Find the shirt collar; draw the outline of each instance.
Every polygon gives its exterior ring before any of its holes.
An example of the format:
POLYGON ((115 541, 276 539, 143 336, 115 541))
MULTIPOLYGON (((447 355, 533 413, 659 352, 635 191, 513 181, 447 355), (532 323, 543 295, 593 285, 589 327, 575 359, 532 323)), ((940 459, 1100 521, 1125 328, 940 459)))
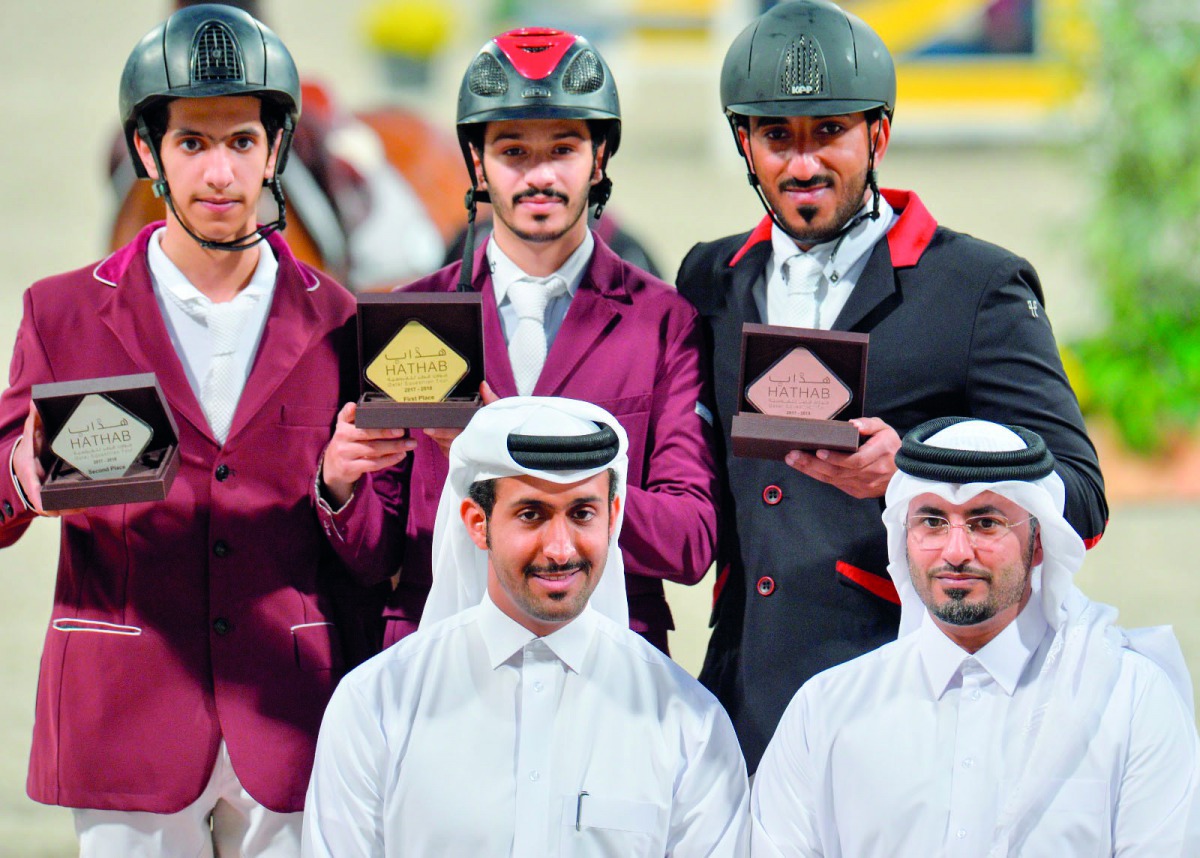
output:
POLYGON ((479 611, 479 628, 488 652, 490 667, 494 670, 506 662, 533 640, 540 640, 568 669, 579 673, 595 632, 598 614, 589 604, 578 617, 553 633, 541 638, 502 612, 485 592, 479 611))
MULTIPOLYGON (((864 218, 842 236, 813 246, 806 252, 822 264, 822 274, 833 283, 838 283, 859 260, 872 251, 877 242, 885 236, 896 218, 895 212, 887 200, 880 196, 879 219, 864 218)), ((802 252, 793 238, 783 231, 776 223, 772 223, 771 244, 776 267, 781 266, 787 259, 802 252)), ((859 213, 866 210, 865 206, 859 213)))
POLYGON ((917 646, 925 668, 927 677, 936 698, 941 699, 968 660, 972 660, 991 676, 1007 695, 1012 696, 1027 665, 1037 650, 1049 628, 1035 594, 1013 622, 1008 625, 992 640, 973 655, 963 650, 940 630, 926 610, 917 634, 917 646))
MULTIPOLYGON (((506 255, 492 236, 487 245, 487 252, 492 278, 493 289, 498 306, 505 299, 509 286, 518 279, 529 275, 521 269, 506 255)), ((565 281, 568 295, 573 297, 581 283, 595 246, 594 238, 590 229, 586 231, 582 242, 555 273, 565 281)))
MULTIPOLYGON (((153 233, 147 247, 147 263, 156 284, 162 289, 168 290, 181 302, 194 302, 204 305, 211 304, 210 299, 196 288, 165 253, 161 247, 161 240, 166 231, 164 226, 153 233)), ((260 242, 257 265, 249 283, 237 295, 257 299, 271 292, 277 276, 278 263, 273 251, 266 242, 260 242)))

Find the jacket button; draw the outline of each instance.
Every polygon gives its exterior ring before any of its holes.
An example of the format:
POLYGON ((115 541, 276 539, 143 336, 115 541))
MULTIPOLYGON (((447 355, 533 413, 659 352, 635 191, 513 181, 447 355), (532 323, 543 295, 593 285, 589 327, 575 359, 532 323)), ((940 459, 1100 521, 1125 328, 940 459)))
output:
POLYGON ((223 482, 230 476, 231 472, 230 468, 225 464, 220 464, 215 471, 215 476, 217 480, 223 482))
POLYGON ((772 577, 764 576, 757 581, 757 590, 760 595, 766 597, 772 595, 775 589, 775 583, 772 577))
POLYGON ((13 516, 13 508, 10 502, 6 500, 3 504, 3 510, 5 516, 13 516))
POLYGON ((224 540, 217 540, 213 547, 213 554, 219 558, 223 558, 227 556, 231 553, 231 548, 224 540))
POLYGON ((213 629, 216 634, 222 636, 228 633, 232 629, 232 625, 226 618, 218 618, 213 621, 213 629))
POLYGON ((779 486, 771 484, 767 486, 763 491, 762 496, 764 503, 771 506, 777 505, 783 499, 783 491, 779 486))

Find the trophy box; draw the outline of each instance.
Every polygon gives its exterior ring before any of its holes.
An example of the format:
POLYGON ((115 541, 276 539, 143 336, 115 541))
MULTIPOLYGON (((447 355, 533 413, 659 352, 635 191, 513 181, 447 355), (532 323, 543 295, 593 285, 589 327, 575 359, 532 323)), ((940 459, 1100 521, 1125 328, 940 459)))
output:
POLYGON ((49 511, 164 500, 179 468, 178 430, 155 375, 148 373, 84 380, 33 385, 31 396, 43 423, 46 445, 42 460, 46 475, 41 494, 43 508, 49 511))
POLYGON ((847 421, 864 415, 868 338, 866 334, 745 323, 742 330, 738 412, 732 419, 731 445, 734 455, 754 458, 781 459, 791 450, 828 450, 850 453, 858 449, 860 438, 857 428, 847 421))
POLYGON ((362 428, 464 428, 482 404, 479 389, 485 377, 482 326, 482 296, 477 293, 427 293, 401 292, 361 295, 358 300, 357 319, 361 395, 357 405, 355 425, 362 428))

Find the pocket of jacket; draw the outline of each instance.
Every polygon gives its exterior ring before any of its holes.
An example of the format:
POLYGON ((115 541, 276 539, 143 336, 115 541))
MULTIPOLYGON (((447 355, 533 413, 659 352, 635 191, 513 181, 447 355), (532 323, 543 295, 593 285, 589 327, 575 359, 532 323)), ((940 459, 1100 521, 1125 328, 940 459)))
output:
POLYGON ((83 632, 125 636, 139 636, 143 633, 140 627, 110 623, 101 621, 67 617, 55 619, 52 623, 52 627, 57 631, 67 633, 83 632))
POLYGON ((866 571, 839 559, 836 563, 836 571, 841 582, 849 586, 855 586, 864 590, 879 598, 895 605, 900 605, 900 599, 895 586, 890 577, 883 577, 866 571))
POLYGON ((322 621, 296 625, 291 627, 297 664, 301 670, 311 672, 340 669, 342 662, 340 641, 334 623, 322 621))

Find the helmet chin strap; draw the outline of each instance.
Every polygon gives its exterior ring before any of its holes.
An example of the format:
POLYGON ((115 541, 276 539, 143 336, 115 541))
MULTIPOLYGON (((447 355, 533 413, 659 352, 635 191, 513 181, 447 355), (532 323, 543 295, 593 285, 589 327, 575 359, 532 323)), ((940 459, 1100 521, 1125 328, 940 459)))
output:
POLYGON ((612 181, 606 175, 594 186, 589 190, 589 204, 595 205, 592 214, 592 219, 598 221, 601 217, 605 207, 611 195, 612 189, 612 181))
POLYGON ((477 190, 473 187, 466 192, 464 203, 468 213, 468 218, 464 241, 464 248, 457 290, 459 293, 472 291, 472 286, 475 244, 475 223, 479 198, 477 190))
MULTIPOLYGON (((255 231, 238 239, 227 241, 213 241, 202 237, 190 228, 175 206, 158 149, 154 144, 144 117, 140 115, 136 118, 138 134, 149 148, 159 178, 153 181, 152 188, 155 197, 162 198, 176 220, 188 236, 205 249, 232 252, 246 251, 256 246, 271 234, 286 229, 285 199, 279 176, 279 162, 272 178, 263 183, 271 192, 278 209, 278 216, 274 221, 258 227, 255 231)), ((284 135, 279 144, 280 150, 285 151, 294 130, 292 119, 289 115, 285 120, 284 135)))
MULTIPOLYGON (((609 137, 606 133, 604 143, 604 151, 599 167, 601 177, 599 181, 588 190, 588 208, 592 207, 591 218, 595 221, 599 221, 607 203, 611 196, 613 184, 607 173, 607 166, 610 156, 609 137)), ((595 167, 595 155, 593 163, 595 167)))

